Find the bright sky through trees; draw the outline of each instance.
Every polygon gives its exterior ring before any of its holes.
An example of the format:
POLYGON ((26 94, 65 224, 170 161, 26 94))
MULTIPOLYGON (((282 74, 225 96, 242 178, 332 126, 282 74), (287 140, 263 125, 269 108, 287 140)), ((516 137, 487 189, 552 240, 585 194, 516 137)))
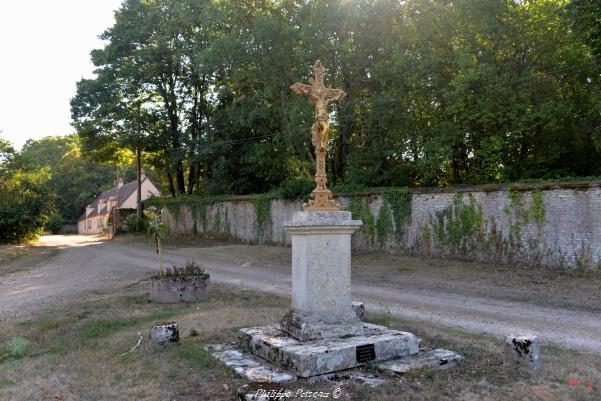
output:
POLYGON ((98 35, 113 24, 113 11, 119 7, 121 0, 63 0, 47 1, 43 0, 27 1, 6 0, 0 2, 0 126, 1 136, 9 140, 19 149, 28 138, 38 138, 49 135, 66 135, 72 132, 69 101, 75 94, 75 83, 83 77, 90 77, 93 68, 89 54, 92 49, 101 47, 98 35))

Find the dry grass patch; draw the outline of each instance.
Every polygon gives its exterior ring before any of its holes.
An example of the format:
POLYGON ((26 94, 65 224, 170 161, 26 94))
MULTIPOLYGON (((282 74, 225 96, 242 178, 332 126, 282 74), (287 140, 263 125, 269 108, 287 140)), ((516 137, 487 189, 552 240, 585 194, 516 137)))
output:
POLYGON ((161 305, 150 303, 146 293, 147 283, 141 283, 112 296, 102 296, 54 309, 39 317, 3 326, 0 332, 0 400, 52 400, 57 394, 64 400, 200 400, 230 400, 233 393, 243 383, 203 350, 203 346, 209 343, 235 340, 240 326, 252 323, 264 324, 285 312, 284 300, 213 286, 210 302, 195 304, 161 305), (163 349, 152 346, 148 341, 147 334, 152 324, 175 319, 180 323, 182 343, 163 349), (9 345, 16 339, 25 339, 20 353, 13 353, 9 345), (144 336, 141 347, 122 357, 138 340, 138 331, 144 336))
POLYGON ((0 244, 0 277, 11 273, 29 270, 30 268, 34 267, 41 262, 58 254, 59 250, 55 247, 37 246, 30 244, 19 245, 9 244, 0 244))
MULTIPOLYGON (((59 395, 63 401, 135 400, 140 401, 170 400, 181 401, 229 401, 244 382, 202 349, 206 344, 236 341, 238 328, 274 323, 286 312, 290 299, 217 285, 213 285, 209 303, 162 305, 150 303, 146 292, 147 282, 142 282, 109 296, 100 296, 66 305, 25 321, 11 323, 0 327, 0 399, 9 401, 50 400, 59 395), (148 343, 147 334, 151 324, 172 319, 180 323, 181 343, 162 349, 148 343), (132 353, 122 356, 138 340, 138 331, 144 336, 143 344, 132 353)), ((451 349, 462 353, 467 359, 463 365, 448 371, 422 371, 392 379, 383 387, 371 388, 351 382, 343 385, 341 399, 357 401, 432 400, 543 400, 547 401, 580 400, 591 401, 600 399, 601 365, 599 357, 543 346, 543 370, 540 378, 531 378, 521 370, 503 365, 502 342, 489 336, 476 335, 426 324, 400 320, 387 315, 368 315, 367 320, 415 333, 423 339, 423 345, 451 349), (578 385, 568 384, 569 379, 578 379, 578 385), (592 389, 586 387, 590 381, 592 389)), ((300 389, 331 392, 335 387, 332 383, 313 385, 300 382, 286 386, 293 391, 300 389)), ((365 371, 373 371, 373 366, 366 366, 365 371)))

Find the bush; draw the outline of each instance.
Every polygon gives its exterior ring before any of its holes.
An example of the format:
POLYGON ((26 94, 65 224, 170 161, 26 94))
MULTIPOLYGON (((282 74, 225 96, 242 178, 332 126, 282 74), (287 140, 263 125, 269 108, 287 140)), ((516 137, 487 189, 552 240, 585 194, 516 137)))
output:
POLYGON ((46 224, 46 230, 52 232, 52 234, 59 234, 61 229, 66 223, 66 221, 60 213, 56 212, 54 212, 49 218, 47 223, 46 224))
POLYGON ((337 195, 355 194, 369 191, 368 190, 368 187, 364 186, 364 185, 352 182, 344 182, 338 183, 332 187, 332 192, 337 195))
POLYGON ((174 265, 170 268, 167 268, 165 275, 167 277, 181 278, 192 277, 199 277, 205 279, 209 278, 209 275, 201 265, 195 262, 188 260, 184 266, 179 267, 174 265))
POLYGON ((127 226, 127 231, 130 232, 144 232, 147 230, 147 226, 146 221, 144 218, 140 218, 135 214, 130 214, 125 218, 125 222, 127 226))
POLYGON ((53 203, 53 197, 46 185, 50 178, 48 168, 30 172, 21 170, 12 171, 3 177, 4 181, 0 185, 0 242, 20 242, 33 240, 42 233, 54 208, 53 203))
POLYGON ((292 199, 290 200, 298 199, 307 200, 311 192, 312 192, 316 185, 313 179, 294 179, 288 181, 278 192, 279 196, 285 199, 292 199))

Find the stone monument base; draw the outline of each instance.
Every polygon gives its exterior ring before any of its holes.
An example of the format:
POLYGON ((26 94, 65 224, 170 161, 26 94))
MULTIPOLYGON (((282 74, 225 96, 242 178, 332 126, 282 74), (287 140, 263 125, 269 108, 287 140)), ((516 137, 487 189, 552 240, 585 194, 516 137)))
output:
POLYGON ((364 334, 364 326, 357 314, 353 309, 349 307, 346 316, 337 315, 335 320, 330 320, 328 315, 308 314, 294 310, 290 310, 284 317, 281 322, 280 327, 287 333, 293 337, 301 341, 308 341, 328 338, 333 337, 344 337, 362 335, 364 334))
POLYGON ((383 361, 419 353, 418 339, 414 334, 390 329, 372 324, 363 323, 363 335, 340 337, 333 337, 309 341, 301 341, 289 335, 276 325, 241 329, 240 334, 242 348, 278 366, 289 370, 300 377, 305 378, 352 368, 371 362, 383 361))

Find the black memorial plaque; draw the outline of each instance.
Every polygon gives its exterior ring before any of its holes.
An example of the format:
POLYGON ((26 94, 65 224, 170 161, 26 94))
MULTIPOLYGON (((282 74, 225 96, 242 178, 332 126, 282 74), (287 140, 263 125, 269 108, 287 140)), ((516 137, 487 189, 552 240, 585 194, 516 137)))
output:
POLYGON ((363 363, 375 360, 376 358, 374 344, 367 344, 365 345, 361 345, 356 347, 356 359, 358 363, 363 363))

